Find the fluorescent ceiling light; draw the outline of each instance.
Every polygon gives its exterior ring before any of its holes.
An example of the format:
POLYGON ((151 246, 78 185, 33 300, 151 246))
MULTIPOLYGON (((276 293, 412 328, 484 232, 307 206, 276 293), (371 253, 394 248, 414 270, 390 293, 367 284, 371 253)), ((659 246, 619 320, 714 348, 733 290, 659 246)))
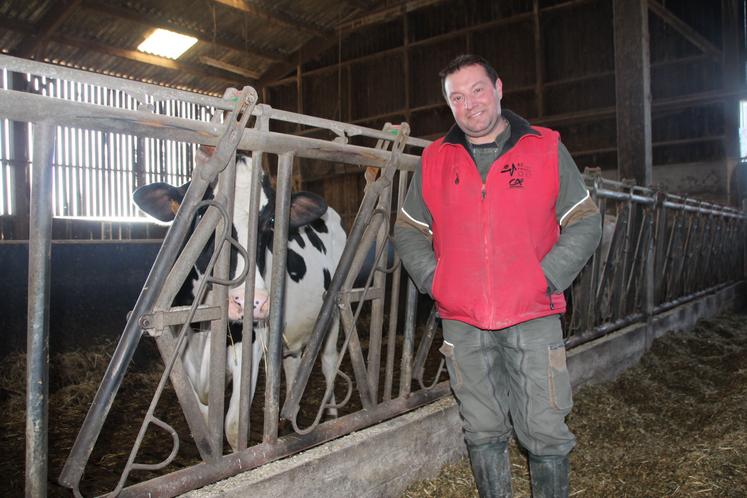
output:
POLYGON ((196 38, 158 28, 149 37, 138 46, 138 50, 144 52, 172 59, 176 59, 197 42, 196 38))

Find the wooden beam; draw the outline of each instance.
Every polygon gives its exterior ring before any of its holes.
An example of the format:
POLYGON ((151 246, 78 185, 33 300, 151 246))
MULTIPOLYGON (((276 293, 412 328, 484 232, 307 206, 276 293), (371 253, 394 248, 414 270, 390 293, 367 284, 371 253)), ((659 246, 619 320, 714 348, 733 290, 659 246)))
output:
MULTIPOLYGON (((469 33, 485 29, 530 20, 533 15, 530 11, 505 18, 493 20, 482 23, 414 42, 409 43, 409 48, 422 46, 435 43, 462 36, 469 33)), ((294 68, 296 63, 289 60, 277 64, 268 69, 256 85, 260 86, 282 84, 289 82, 294 77, 284 78, 284 76, 294 68), (278 81, 281 77, 285 79, 278 81)), ((338 41, 338 37, 331 37, 317 43, 314 39, 299 50, 302 63, 315 57, 320 53, 336 45, 338 41)), ((344 61, 339 64, 345 66, 398 53, 404 53, 404 47, 396 47, 371 54, 344 61)), ((319 74, 338 69, 336 64, 305 72, 306 75, 319 74)), ((341 31, 339 35, 339 42, 344 41, 353 31, 341 31)))
POLYGON ((13 20, 5 18, 0 17, 0 28, 12 31, 28 34, 32 34, 37 33, 32 23, 20 20, 13 20))
POLYGON ((323 27, 311 25, 311 24, 298 21, 286 15, 265 9, 245 0, 211 0, 214 2, 249 14, 253 16, 271 23, 301 31, 308 34, 321 37, 329 35, 332 31, 323 27))
POLYGON ((240 75, 253 80, 257 80, 260 75, 258 72, 253 71, 231 64, 206 56, 199 56, 200 63, 210 66, 232 73, 240 75))
POLYGON ((345 3, 353 7, 364 11, 368 11, 372 9, 376 4, 378 0, 345 0, 345 3))
POLYGON ((292 70, 299 64, 309 60, 328 49, 334 46, 338 43, 338 36, 331 36, 323 39, 314 38, 301 47, 294 55, 290 56, 285 60, 275 64, 268 68, 262 76, 257 82, 257 86, 261 88, 278 79, 283 77, 292 70))
POLYGON ((392 21, 409 12, 441 3, 445 0, 411 0, 402 2, 398 5, 380 10, 367 15, 338 24, 337 29, 343 31, 350 31, 374 24, 378 24, 392 21))
POLYGON ((66 35, 52 35, 51 39, 56 42, 112 56, 131 60, 167 69, 183 72, 197 76, 213 78, 219 80, 235 85, 240 85, 244 83, 233 75, 228 75, 224 72, 220 70, 216 71, 211 71, 199 65, 182 62, 137 51, 110 46, 87 40, 81 39, 66 35))
POLYGON ((649 41, 647 0, 613 0, 613 13, 616 104, 618 177, 634 179, 638 185, 645 186, 651 185, 652 179, 651 97, 649 41))
POLYGON ((661 4, 653 0, 648 0, 648 9, 663 21, 683 36, 691 43, 705 53, 720 61, 721 59, 721 50, 690 26, 661 4))
POLYGON ((44 42, 53 34, 55 30, 67 20, 75 11, 82 0, 63 0, 58 2, 54 2, 51 7, 34 27, 35 33, 21 42, 12 52, 17 57, 29 58, 39 47, 44 42))
POLYGON ((533 0, 533 23, 535 70, 535 84, 536 86, 535 93, 537 116, 544 116, 544 72, 545 62, 544 47, 542 38, 540 14, 539 0, 533 0))
POLYGON ((119 19, 124 19, 139 24, 145 28, 150 29, 161 28, 197 38, 199 42, 209 44, 219 48, 257 56, 273 62, 282 61, 289 54, 279 51, 250 45, 250 46, 207 36, 204 32, 194 29, 164 18, 147 16, 130 9, 123 8, 115 5, 102 4, 94 0, 83 0, 82 8, 104 15, 119 19))
MULTIPOLYGON (((740 30, 743 29, 740 20, 740 4, 745 4, 736 0, 721 0, 722 26, 722 39, 723 53, 722 76, 725 87, 731 89, 740 87, 744 80, 744 64, 740 55, 740 30)), ((724 142, 724 148, 729 170, 736 167, 741 155, 739 135, 740 129, 740 106, 738 98, 726 99, 723 105, 725 137, 724 142)), ((736 188, 729 183, 730 193, 736 198, 736 188)), ((741 170, 739 173, 744 174, 741 170)))

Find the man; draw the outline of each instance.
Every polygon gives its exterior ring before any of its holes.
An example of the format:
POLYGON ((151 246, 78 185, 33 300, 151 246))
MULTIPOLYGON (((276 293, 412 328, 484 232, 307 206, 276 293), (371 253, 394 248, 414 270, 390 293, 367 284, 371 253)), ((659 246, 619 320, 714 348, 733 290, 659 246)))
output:
POLYGON ((554 130, 532 126, 516 114, 501 109, 502 81, 484 58, 465 54, 453 60, 440 74, 443 92, 456 122, 447 135, 425 149, 395 227, 395 244, 406 268, 419 289, 432 295, 443 323, 444 344, 440 350, 445 356, 452 389, 459 405, 465 440, 479 493, 482 498, 512 496, 508 441, 514 431, 520 444, 528 451, 533 494, 536 498, 568 496, 568 454, 576 443, 564 420, 572 406, 571 389, 559 315, 565 311, 564 292, 598 245, 601 234, 601 219, 574 162, 554 130))

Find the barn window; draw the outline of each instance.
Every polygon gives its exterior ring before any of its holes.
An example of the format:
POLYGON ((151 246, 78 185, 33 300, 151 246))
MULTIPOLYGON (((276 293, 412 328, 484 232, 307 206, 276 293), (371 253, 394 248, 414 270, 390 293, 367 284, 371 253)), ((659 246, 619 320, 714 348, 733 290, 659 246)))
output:
MULTIPOLYGON (((60 218, 79 218, 116 221, 147 221, 130 200, 133 190, 141 185, 154 182, 165 182, 175 185, 181 185, 189 180, 193 168, 194 144, 154 138, 141 138, 128 134, 87 130, 58 125, 56 132, 55 156, 53 163, 53 216, 60 218)), ((28 90, 42 95, 85 103, 134 110, 143 105, 151 106, 156 114, 209 121, 213 109, 196 104, 177 101, 155 101, 149 96, 144 104, 122 91, 76 82, 43 77, 32 77, 27 75, 25 79, 28 90)), ((8 119, 1 119, 0 127, 0 215, 14 215, 14 183, 26 179, 17 177, 17 172, 24 169, 14 167, 17 154, 13 154, 13 125, 8 119)), ((26 123, 28 137, 26 153, 29 168, 33 163, 33 126, 26 123)), ((8 88, 8 72, 2 71, 2 88, 8 88)))
POLYGON ((743 163, 747 160, 747 101, 743 100, 744 101, 740 101, 740 123, 739 132, 740 154, 740 158, 743 163))
POLYGON ((172 59, 176 59, 179 57, 197 42, 197 38, 180 34, 165 29, 157 28, 137 47, 140 51, 172 59))
MULTIPOLYGON (((0 215, 14 215, 13 185, 14 185, 14 169, 12 166, 11 145, 11 134, 10 136, 11 125, 9 119, 0 119, 0 215)), ((9 75, 7 70, 3 69, 0 78, 0 87, 3 89, 9 89, 8 81, 9 75)))

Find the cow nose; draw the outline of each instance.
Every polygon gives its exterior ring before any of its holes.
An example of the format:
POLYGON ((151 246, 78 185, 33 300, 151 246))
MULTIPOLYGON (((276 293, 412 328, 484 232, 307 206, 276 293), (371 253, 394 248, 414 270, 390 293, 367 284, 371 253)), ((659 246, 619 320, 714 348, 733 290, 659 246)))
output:
POLYGON ((234 295, 229 297, 228 315, 230 320, 239 320, 243 318, 244 310, 244 299, 243 295, 234 295))
POLYGON ((255 319, 264 319, 267 317, 269 309, 269 296, 267 292, 263 290, 255 289, 253 307, 254 315, 255 319))

